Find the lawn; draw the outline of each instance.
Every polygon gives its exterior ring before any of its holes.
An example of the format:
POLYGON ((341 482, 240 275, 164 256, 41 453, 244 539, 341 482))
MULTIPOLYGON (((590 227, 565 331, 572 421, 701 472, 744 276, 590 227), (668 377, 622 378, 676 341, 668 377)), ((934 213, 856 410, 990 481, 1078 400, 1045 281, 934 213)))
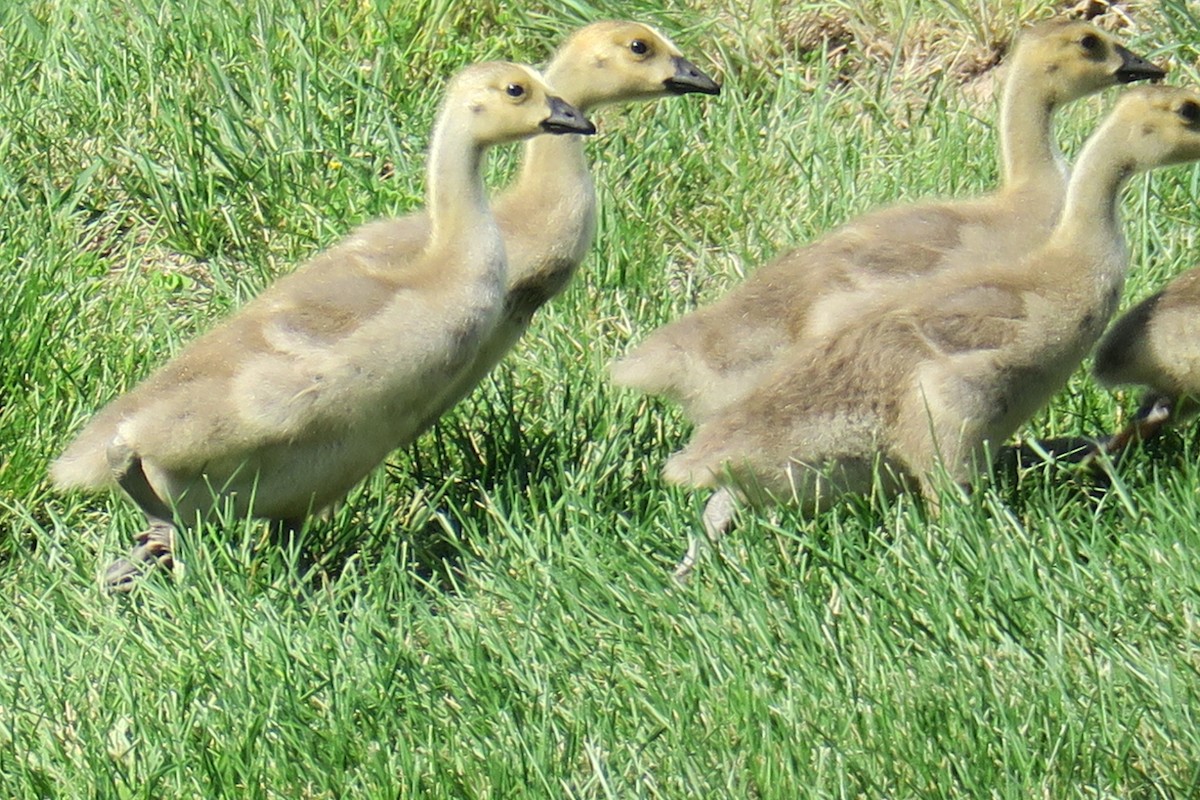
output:
MULTIPOLYGON (((936 520, 913 498, 844 504, 811 519, 790 510, 744 514, 728 542, 683 589, 668 579, 706 498, 664 485, 657 472, 690 431, 673 407, 610 387, 605 365, 658 325, 722 293, 770 256, 883 202, 984 191, 996 182, 994 63, 1019 21, 1044 16, 1054 3, 938 0, 501 3, 413 0, 313 3, 302 0, 38 0, 0 5, 0 309, 0 798, 719 797, 1175 798, 1200 795, 1200 442, 1189 428, 1133 452, 1101 487, 1060 464, 983 477, 969 498, 948 489, 936 520), (293 547, 269 546, 264 524, 219 518, 185 535, 177 576, 154 576, 129 597, 103 594, 97 575, 141 527, 139 515, 122 498, 51 491, 45 468, 89 415, 269 283, 364 221, 421 206, 429 128, 446 76, 471 61, 504 57, 538 64, 573 27, 612 16, 652 22, 725 86, 721 97, 692 96, 597 112, 600 134, 589 143, 602 204, 598 238, 575 286, 540 313, 526 339, 480 388, 412 447, 398 453, 293 547), (326 578, 313 582, 298 565, 307 552, 320 559, 326 578)), ((1196 261, 1200 171, 1184 166, 1134 181, 1122 206, 1133 259, 1125 305, 1196 261)), ((1199 12, 1184 0, 1129 4, 1131 47, 1171 66, 1173 83, 1197 82, 1199 12)), ((1137 401, 1100 390, 1082 369, 1022 436, 1099 435, 1137 401)), ((1073 105, 1059 129, 1065 151, 1074 152, 1113 94, 1073 105)), ((500 186, 514 173, 517 148, 492 152, 489 181, 500 186)))

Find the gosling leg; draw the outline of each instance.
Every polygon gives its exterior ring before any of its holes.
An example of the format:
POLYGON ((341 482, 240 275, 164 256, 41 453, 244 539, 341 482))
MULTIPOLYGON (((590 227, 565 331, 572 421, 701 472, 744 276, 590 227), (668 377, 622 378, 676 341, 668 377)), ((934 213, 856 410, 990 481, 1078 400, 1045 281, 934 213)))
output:
POLYGON ((107 450, 108 461, 118 484, 146 516, 149 527, 135 537, 135 544, 127 558, 118 559, 107 568, 102 582, 109 592, 130 592, 137 580, 151 568, 156 567, 173 570, 174 566, 173 554, 176 530, 171 509, 159 498, 150 485, 143 468, 141 458, 125 444, 114 442, 107 450))
POLYGON ((1155 436, 1171 418, 1173 409, 1170 399, 1154 394, 1144 400, 1132 423, 1123 430, 1111 437, 1104 445, 1104 451, 1110 453, 1120 453, 1135 441, 1145 441, 1155 436))
POLYGON ((1150 440, 1172 419, 1173 404, 1170 398, 1157 394, 1150 394, 1145 397, 1132 422, 1126 427, 1095 447, 1084 460, 1084 464, 1093 469, 1097 468, 1096 462, 1104 454, 1116 459, 1134 442, 1150 440))
POLYGON ((731 527, 736 509, 736 502, 733 494, 728 488, 721 488, 710 497, 703 512, 702 523, 705 536, 701 538, 693 535, 689 539, 689 544, 686 552, 673 571, 674 581, 685 586, 699 559, 706 544, 717 545, 731 527))

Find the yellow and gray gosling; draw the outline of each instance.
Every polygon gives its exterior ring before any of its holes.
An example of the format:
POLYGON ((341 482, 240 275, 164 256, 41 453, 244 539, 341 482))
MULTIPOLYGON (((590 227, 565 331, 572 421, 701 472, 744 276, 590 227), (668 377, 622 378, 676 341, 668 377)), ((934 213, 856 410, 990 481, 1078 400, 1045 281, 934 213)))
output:
POLYGON ((716 301, 654 331, 611 368, 614 383, 677 401, 691 419, 699 423, 739 398, 771 369, 772 359, 791 346, 857 322, 876 296, 939 273, 991 263, 999 258, 1020 259, 1044 242, 1059 216, 1066 192, 1068 169, 1052 137, 1054 113, 1065 104, 1117 84, 1163 77, 1164 71, 1130 52, 1109 34, 1083 21, 1049 21, 1029 27, 1019 37, 1008 65, 999 122, 1002 184, 995 193, 963 201, 926 201, 877 210, 857 218, 812 243, 786 253, 755 271, 745 282, 716 301))
MULTIPOLYGON (((498 325, 483 344, 472 366, 463 372, 441 404, 432 408, 429 425, 468 394, 520 340, 538 309, 565 290, 591 247, 597 224, 596 194, 582 138, 578 136, 532 138, 525 146, 521 170, 514 184, 494 199, 492 206, 504 239, 509 262, 504 312, 498 325)), ((716 96, 721 87, 681 53, 664 34, 644 24, 630 21, 600 21, 573 32, 554 55, 546 69, 546 78, 562 97, 586 113, 606 105, 698 93, 716 96)), ((394 219, 377 220, 360 228, 352 236, 349 243, 360 258, 418 248, 428 234, 428 218, 420 213, 394 219)))
POLYGON ((422 248, 393 258, 346 261, 338 247, 320 254, 186 348, 133 389, 101 410, 50 467, 58 487, 98 489, 119 485, 147 515, 149 526, 128 558, 111 566, 105 578, 109 588, 126 589, 149 562, 170 566, 176 526, 227 503, 239 514, 266 518, 287 529, 339 499, 395 449, 409 443, 462 372, 469 367, 503 312, 506 266, 503 241, 487 201, 481 173, 486 147, 544 132, 587 134, 595 131, 580 111, 556 96, 535 70, 511 63, 489 62, 465 68, 450 81, 433 133, 428 161, 427 203, 432 232, 422 248))
MULTIPOLYGON (((1133 173, 1200 158, 1200 92, 1193 89, 1149 87, 1127 91, 1084 147, 1069 186, 1062 216, 1045 243, 1026 257, 937 273, 877 299, 856 324, 795 346, 774 361, 772 372, 738 402, 699 424, 689 444, 669 460, 663 474, 673 483, 716 490, 705 511, 704 526, 709 538, 717 538, 729 527, 736 498, 755 503, 796 501, 809 510, 819 509, 846 493, 891 492, 912 481, 936 504, 933 475, 943 468, 954 481, 966 482, 991 453, 1061 388, 1100 336, 1118 303, 1129 260, 1118 216, 1119 191, 1133 173)), ((683 578, 695 563, 695 543, 676 571, 683 578)))
POLYGON ((1107 440, 1101 448, 1116 457, 1132 442, 1151 438, 1165 425, 1190 420, 1200 411, 1200 268, 1194 268, 1179 275, 1162 289, 1143 300, 1119 318, 1104 335, 1097 349, 1093 373, 1105 386, 1136 385, 1146 387, 1139 409, 1130 425, 1107 440))

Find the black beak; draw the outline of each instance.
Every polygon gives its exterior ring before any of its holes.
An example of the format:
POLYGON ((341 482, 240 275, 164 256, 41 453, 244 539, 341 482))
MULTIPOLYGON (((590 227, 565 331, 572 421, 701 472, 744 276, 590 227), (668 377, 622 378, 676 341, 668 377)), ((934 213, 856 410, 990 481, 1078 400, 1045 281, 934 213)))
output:
POLYGON ((663 82, 669 92, 676 94, 697 93, 716 95, 720 93, 720 86, 688 60, 680 56, 675 56, 672 60, 675 70, 674 75, 663 82))
POLYGON ((571 133, 589 135, 596 133, 596 128, 578 109, 556 96, 548 96, 548 103, 550 110, 550 115, 540 123, 542 130, 549 133, 560 134, 571 133))
POLYGON ((1116 52, 1122 57, 1122 65, 1114 74, 1119 83, 1126 84, 1141 80, 1158 81, 1165 77, 1166 71, 1158 66, 1135 54, 1121 45, 1116 45, 1116 52))

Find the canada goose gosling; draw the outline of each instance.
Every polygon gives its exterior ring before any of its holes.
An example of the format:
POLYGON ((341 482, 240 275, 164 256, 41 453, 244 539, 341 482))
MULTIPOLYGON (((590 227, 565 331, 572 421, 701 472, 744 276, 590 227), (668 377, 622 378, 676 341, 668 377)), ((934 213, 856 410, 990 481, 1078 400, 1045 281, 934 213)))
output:
MULTIPOLYGON (((493 209, 503 236, 509 265, 503 316, 471 365, 445 394, 442 402, 430 409, 429 425, 468 394, 520 340, 538 309, 565 290, 591 247, 596 227, 597 210, 595 189, 582 139, 576 136, 537 137, 526 143, 520 173, 512 185, 494 199, 493 209)), ((687 59, 666 36, 645 24, 629 21, 601 21, 584 26, 570 35, 553 56, 545 72, 550 83, 563 98, 585 112, 606 105, 694 93, 717 95, 720 86, 687 59)), ((352 236, 352 257, 374 258, 418 248, 429 232, 425 215, 411 214, 400 218, 379 220, 360 227, 352 236)), ((339 269, 337 262, 327 268, 339 269)))
POLYGON ((1186 421, 1200 412, 1200 300, 1200 268, 1194 268, 1177 276, 1163 288, 1141 301, 1110 326, 1097 348, 1092 374, 1105 386, 1139 385, 1147 388, 1132 422, 1103 443, 1093 455, 1104 452, 1116 457, 1133 442, 1153 438, 1165 425, 1186 421))
POLYGON ((470 361, 501 313, 505 275, 504 245, 487 202, 481 174, 485 148, 540 133, 592 133, 594 128, 577 109, 554 95, 535 70, 511 63, 489 62, 465 68, 450 81, 434 130, 428 161, 428 205, 432 229, 427 246, 401 264, 356 263, 356 272, 339 274, 332 285, 321 269, 302 269, 282 279, 224 323, 197 340, 135 388, 103 409, 50 467, 52 479, 60 488, 120 486, 146 515, 150 525, 129 557, 111 566, 105 580, 110 589, 127 589, 148 561, 170 566, 176 521, 193 519, 227 500, 238 514, 259 516, 289 528, 340 498, 393 450, 410 442, 440 392, 470 361))
MULTIPOLYGON (((597 224, 596 190, 581 136, 531 138, 524 146, 522 166, 515 184, 496 198, 493 207, 508 251, 509 267, 504 314, 475 361, 448 395, 437 417, 453 406, 473 389, 520 340, 538 309, 564 291, 591 248, 597 224)), ((586 113, 606 105, 690 94, 718 95, 721 87, 687 58, 662 32, 633 21, 599 21, 577 30, 559 47, 546 70, 547 79, 560 95, 586 113)))
MULTIPOLYGON (((880 299, 856 326, 845 327, 821 341, 797 346, 776 361, 773 372, 738 403, 699 425, 688 446, 669 460, 663 474, 673 483, 718 489, 705 512, 705 530, 710 540, 723 534, 732 519, 731 493, 759 502, 797 499, 810 508, 843 494, 867 492, 878 482, 890 493, 913 478, 932 503, 938 499, 932 479, 939 466, 960 483, 1060 388, 1096 342, 1115 309, 1129 262, 1117 212, 1120 188, 1138 171, 1200 159, 1200 91, 1148 86, 1125 93, 1082 150, 1060 220, 1043 246, 1023 259, 937 275, 880 299)), ((678 569, 684 576, 694 561, 694 546, 678 569)))
POLYGON ((792 344, 856 322, 878 294, 935 273, 991 262, 998 253, 1015 260, 1032 251, 1048 235, 1058 217, 1066 190, 1067 169, 1053 139, 1053 115, 1062 105, 1119 83, 1163 77, 1164 71, 1138 57, 1105 32, 1085 22, 1053 20, 1022 30, 1009 62, 999 119, 1002 185, 996 193, 966 200, 921 202, 872 210, 813 242, 780 255, 720 299, 659 328, 610 368, 614 383, 678 402, 689 417, 699 422, 735 400, 769 370, 772 359, 792 344))

